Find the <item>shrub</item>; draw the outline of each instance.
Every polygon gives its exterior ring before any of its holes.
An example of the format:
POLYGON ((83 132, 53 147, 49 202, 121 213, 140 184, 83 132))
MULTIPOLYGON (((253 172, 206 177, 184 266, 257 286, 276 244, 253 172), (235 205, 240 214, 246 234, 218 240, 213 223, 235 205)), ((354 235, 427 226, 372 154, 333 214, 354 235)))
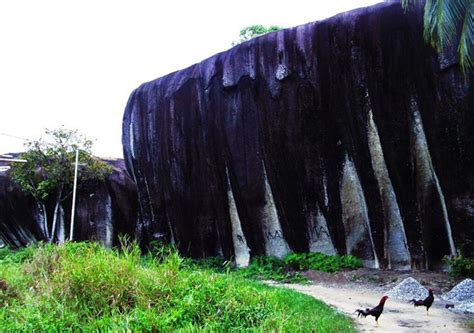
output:
POLYGON ((335 272, 347 269, 356 269, 362 266, 362 261, 359 259, 351 255, 345 255, 341 256, 337 255, 332 256, 321 253, 291 253, 285 257, 284 262, 288 265, 298 270, 307 270, 312 269, 327 272, 335 272))
POLYGON ((252 258, 248 267, 236 269, 231 269, 231 263, 220 257, 211 257, 197 260, 195 259, 185 259, 185 265, 189 267, 193 267, 201 269, 206 269, 221 273, 232 272, 243 277, 252 279, 271 280, 287 283, 305 283, 309 280, 299 272, 310 269, 328 272, 334 272, 355 269, 362 267, 362 261, 351 255, 345 255, 341 256, 337 255, 332 256, 319 253, 290 253, 283 259, 265 256, 257 256, 252 258))
POLYGON ((286 265, 284 261, 275 257, 257 256, 252 258, 248 267, 240 268, 233 268, 231 262, 226 260, 221 257, 210 257, 202 259, 185 259, 185 265, 191 268, 212 270, 213 272, 226 273, 231 273, 235 275, 250 279, 265 280, 272 280, 285 283, 304 283, 308 281, 308 279, 286 265))
POLYGON ((453 258, 446 258, 445 261, 446 262, 450 265, 450 273, 451 275, 456 276, 474 278, 474 259, 468 258, 461 255, 458 256, 453 258))
POLYGON ((296 283, 307 282, 308 279, 285 264, 284 260, 275 257, 257 256, 252 259, 248 267, 240 269, 238 273, 247 278, 252 278, 268 280, 272 280, 285 283, 296 283))

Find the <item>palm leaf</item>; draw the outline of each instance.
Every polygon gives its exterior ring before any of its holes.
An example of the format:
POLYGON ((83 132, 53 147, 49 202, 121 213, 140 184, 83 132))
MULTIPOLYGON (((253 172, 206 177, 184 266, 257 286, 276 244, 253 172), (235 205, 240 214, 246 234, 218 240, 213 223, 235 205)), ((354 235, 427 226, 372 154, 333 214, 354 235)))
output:
POLYGON ((461 67, 465 74, 473 68, 473 61, 474 57, 473 44, 474 25, 473 21, 474 9, 474 0, 401 0, 402 6, 407 10, 418 4, 424 5, 424 32, 423 30, 424 39, 428 42, 440 52, 450 46, 459 42, 458 49, 461 67))
POLYGON ((425 40, 430 41, 432 45, 438 49, 439 51, 451 45, 457 34, 457 29, 462 21, 463 20, 466 6, 466 1, 462 0, 428 0, 425 5, 424 12, 424 34, 425 40))
POLYGON ((474 4, 474 0, 467 0, 466 3, 466 9, 461 30, 458 50, 460 58, 461 67, 465 74, 473 69, 474 65, 474 4))

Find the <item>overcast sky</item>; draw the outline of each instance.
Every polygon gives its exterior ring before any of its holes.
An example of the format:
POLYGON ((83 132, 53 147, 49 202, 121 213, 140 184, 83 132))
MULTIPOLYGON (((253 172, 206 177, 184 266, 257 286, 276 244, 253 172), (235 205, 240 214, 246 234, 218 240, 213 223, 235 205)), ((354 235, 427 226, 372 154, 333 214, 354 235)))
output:
POLYGON ((276 25, 290 27, 325 18, 351 9, 370 5, 381 1, 367 0, 310 0, 306 1, 288 0, 191 1, 113 0, 12 0, 0 2, 0 153, 22 151, 22 141, 3 134, 7 134, 30 139, 38 138, 45 128, 53 128, 64 125, 96 140, 94 151, 97 155, 107 157, 122 157, 121 128, 123 111, 129 95, 133 89, 142 83, 196 63, 216 53, 230 48, 232 41, 237 39, 240 29, 253 24, 276 25))

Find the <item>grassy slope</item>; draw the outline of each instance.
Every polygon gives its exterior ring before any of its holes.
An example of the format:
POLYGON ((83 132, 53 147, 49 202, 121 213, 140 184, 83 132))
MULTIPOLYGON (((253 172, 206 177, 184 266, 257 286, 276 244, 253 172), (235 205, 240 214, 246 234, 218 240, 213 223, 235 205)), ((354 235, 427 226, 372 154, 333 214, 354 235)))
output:
POLYGON ((174 252, 152 256, 141 257, 137 246, 131 246, 125 251, 108 250, 95 243, 72 243, 59 246, 48 245, 26 249, 16 253, 0 252, 0 331, 80 331, 125 331, 129 329, 133 331, 273 331, 355 332, 351 321, 313 298, 288 290, 272 288, 231 273, 225 274, 204 270, 183 267, 181 258, 174 252))

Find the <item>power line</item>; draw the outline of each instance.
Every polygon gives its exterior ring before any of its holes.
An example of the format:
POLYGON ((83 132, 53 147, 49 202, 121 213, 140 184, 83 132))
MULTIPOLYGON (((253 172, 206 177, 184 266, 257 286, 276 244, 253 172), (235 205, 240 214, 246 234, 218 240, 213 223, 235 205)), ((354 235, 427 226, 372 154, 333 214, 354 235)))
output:
POLYGON ((1 135, 13 138, 24 141, 31 141, 29 140, 24 138, 9 134, 1 132, 0 131, 0 135, 1 135))

